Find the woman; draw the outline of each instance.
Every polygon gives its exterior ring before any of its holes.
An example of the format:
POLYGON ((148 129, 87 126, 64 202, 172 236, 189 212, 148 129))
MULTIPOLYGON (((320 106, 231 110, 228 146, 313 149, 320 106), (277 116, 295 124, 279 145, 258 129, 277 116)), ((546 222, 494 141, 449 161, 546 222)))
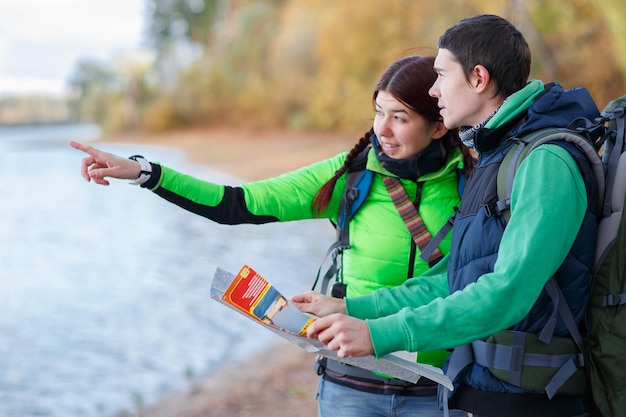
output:
MULTIPOLYGON (((375 176, 364 203, 349 223, 350 249, 343 252, 342 271, 347 297, 369 294, 378 288, 397 286, 407 279, 420 274, 430 267, 429 262, 419 258, 420 250, 390 196, 387 186, 396 179, 395 192, 405 191, 431 235, 435 235, 451 216, 459 202, 459 183, 470 169, 471 159, 455 133, 442 124, 436 100, 429 96, 428 91, 436 79, 433 57, 409 56, 392 63, 380 78, 373 95, 375 114, 373 128, 362 137, 351 151, 274 178, 228 187, 196 179, 137 156, 127 159, 72 141, 71 146, 89 154, 82 162, 82 176, 89 181, 108 186, 107 177, 132 180, 185 209, 223 224, 262 223, 327 217, 336 223, 348 171, 358 156, 366 152, 365 168, 375 176)), ((318 373, 322 375, 318 389, 319 411, 321 417, 350 415, 373 416, 432 416, 436 411, 436 386, 425 382, 409 384, 336 362, 320 363, 318 373)), ((418 361, 440 367, 449 353, 444 351, 419 353, 418 361)), ((447 254, 450 246, 450 234, 438 246, 441 255, 447 254)))

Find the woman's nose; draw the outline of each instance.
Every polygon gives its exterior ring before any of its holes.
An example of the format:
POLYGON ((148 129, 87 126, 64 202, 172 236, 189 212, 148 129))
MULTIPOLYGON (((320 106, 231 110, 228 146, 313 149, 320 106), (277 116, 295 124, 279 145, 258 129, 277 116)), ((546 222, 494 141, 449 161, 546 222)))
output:
POLYGON ((392 136, 391 131, 389 120, 386 118, 381 121, 381 122, 378 129, 380 137, 381 136, 388 136, 386 137, 392 136))

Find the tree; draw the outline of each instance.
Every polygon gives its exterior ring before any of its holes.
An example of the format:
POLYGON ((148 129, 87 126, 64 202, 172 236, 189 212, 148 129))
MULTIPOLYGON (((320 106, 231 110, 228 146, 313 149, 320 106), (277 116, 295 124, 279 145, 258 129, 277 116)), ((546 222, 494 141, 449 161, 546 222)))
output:
POLYGON ((68 103, 70 110, 75 118, 79 120, 97 123, 102 123, 106 118, 108 107, 114 91, 119 91, 118 85, 119 80, 110 68, 106 65, 98 61, 91 59, 82 59, 77 62, 73 73, 68 80, 68 84, 70 88, 70 97, 68 103))
POLYGON ((214 29, 220 9, 227 0, 147 0, 151 10, 148 20, 147 31, 150 42, 155 49, 159 50, 171 43, 185 39, 190 42, 194 42, 204 47, 209 45, 214 33, 214 29))

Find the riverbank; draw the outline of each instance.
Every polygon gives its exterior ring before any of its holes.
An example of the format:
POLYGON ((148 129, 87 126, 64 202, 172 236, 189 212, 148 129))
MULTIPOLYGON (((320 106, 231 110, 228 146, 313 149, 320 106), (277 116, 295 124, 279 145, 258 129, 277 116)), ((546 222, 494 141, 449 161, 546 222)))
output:
MULTIPOLYGON (((277 337, 274 345, 244 362, 225 364, 223 368, 213 375, 196 382, 188 392, 173 393, 156 404, 138 405, 137 410, 124 413, 118 417, 275 417, 281 416, 300 417, 315 417, 317 413, 317 404, 314 397, 318 379, 313 370, 315 356, 277 337)), ((359 138, 345 134, 276 132, 223 129, 193 129, 184 131, 159 134, 131 134, 107 136, 100 141, 133 143, 138 145, 137 152, 141 153, 141 144, 177 147, 183 150, 191 163, 206 164, 217 169, 247 180, 264 179, 290 171, 350 149, 359 138)))

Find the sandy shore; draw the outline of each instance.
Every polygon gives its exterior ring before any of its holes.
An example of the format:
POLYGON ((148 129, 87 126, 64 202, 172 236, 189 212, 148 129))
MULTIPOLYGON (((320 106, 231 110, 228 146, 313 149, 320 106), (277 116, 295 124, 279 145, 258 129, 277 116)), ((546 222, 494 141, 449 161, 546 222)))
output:
POLYGON ((184 150, 190 162, 210 165, 215 168, 248 180, 263 179, 287 172, 351 149, 358 139, 358 135, 330 133, 309 133, 278 131, 256 131, 240 129, 214 128, 216 129, 196 129, 158 134, 129 134, 105 136, 102 141, 113 142, 138 143, 138 153, 142 143, 155 145, 176 147, 184 150))
MULTIPOLYGON (((214 375, 199 382, 188 392, 174 393, 156 404, 147 405, 119 417, 283 417, 315 417, 317 413, 317 404, 314 397, 318 378, 312 369, 315 356, 277 337, 275 345, 243 363, 233 363, 226 366, 214 375)), ((196 129, 185 131, 153 135, 118 135, 105 137, 102 141, 136 143, 140 152, 141 143, 176 147, 184 150, 191 162, 208 165, 241 178, 252 180, 267 178, 286 172, 350 149, 359 137, 344 134, 269 132, 223 129, 196 129)))

